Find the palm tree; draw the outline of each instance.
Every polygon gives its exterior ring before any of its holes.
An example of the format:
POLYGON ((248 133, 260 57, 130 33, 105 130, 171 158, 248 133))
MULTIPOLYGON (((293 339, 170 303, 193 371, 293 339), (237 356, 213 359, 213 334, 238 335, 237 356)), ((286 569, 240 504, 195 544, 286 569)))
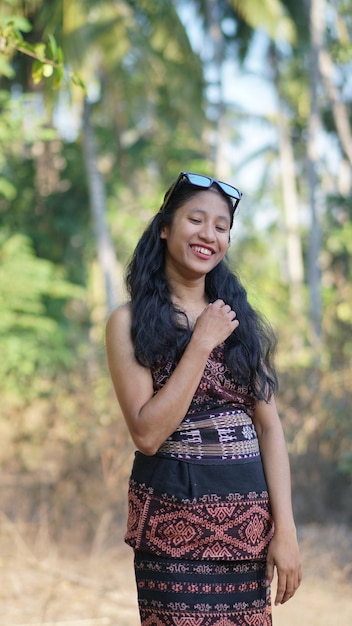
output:
MULTIPOLYGON (((302 244, 299 223, 299 206, 293 148, 290 133, 290 123, 282 81, 280 61, 281 57, 277 41, 283 38, 291 44, 297 39, 296 19, 300 26, 300 37, 307 36, 307 29, 302 28, 302 14, 297 6, 298 2, 270 2, 254 0, 234 0, 218 2, 208 0, 204 3, 200 1, 195 3, 201 13, 206 31, 211 42, 207 49, 213 50, 213 55, 207 59, 216 70, 217 80, 216 84, 218 96, 214 118, 215 133, 214 168, 218 175, 229 175, 224 166, 225 143, 231 135, 229 113, 229 107, 224 101, 222 79, 223 74, 222 67, 225 61, 236 52, 240 62, 245 62, 254 34, 258 28, 265 29, 272 40, 267 49, 268 60, 267 71, 277 93, 278 110, 275 120, 279 149, 276 156, 280 164, 282 193, 286 234, 286 250, 290 305, 292 314, 297 320, 302 314, 302 291, 304 279, 302 244), (232 36, 223 32, 222 27, 225 20, 231 20, 235 25, 232 36), (272 67, 272 76, 269 75, 272 67)), ((274 123, 263 116, 264 124, 274 123)), ((300 341, 297 335, 295 342, 300 341)), ((247 112, 244 117, 248 118, 247 112)))
POLYGON ((320 157, 318 146, 319 137, 322 128, 321 111, 319 100, 320 77, 319 72, 319 51, 322 45, 324 34, 324 17, 322 0, 310 0, 310 27, 311 43, 310 66, 310 106, 308 130, 308 143, 307 148, 311 222, 308 261, 308 279, 311 296, 311 315, 314 344, 320 338, 321 330, 321 307, 319 258, 321 239, 321 230, 318 216, 319 202, 319 187, 318 182, 320 157))
MULTIPOLYGON (((330 43, 328 37, 324 37, 318 52, 318 58, 320 74, 325 87, 327 97, 331 107, 336 130, 341 147, 342 152, 349 164, 350 169, 352 166, 352 134, 351 123, 349 115, 349 109, 341 93, 346 76, 344 76, 343 67, 345 64, 347 75, 350 71, 350 63, 344 62, 343 57, 350 58, 351 46, 351 26, 350 19, 352 8, 351 0, 348 2, 339 2, 329 3, 329 9, 334 25, 330 30, 330 43), (329 43, 334 50, 337 57, 337 65, 333 60, 329 47, 329 43), (339 56, 343 58, 340 61, 339 56)), ((327 3, 323 2, 319 9, 325 13, 327 3)))
POLYGON ((67 62, 81 76, 87 87, 87 99, 84 103, 83 92, 78 90, 72 94, 81 112, 81 125, 91 209, 97 245, 98 257, 104 279, 109 310, 114 307, 118 298, 117 287, 120 276, 117 266, 108 223, 105 182, 118 180, 138 193, 147 166, 155 172, 154 176, 169 179, 171 168, 174 175, 176 161, 185 153, 189 159, 202 157, 202 130, 204 115, 202 104, 202 67, 197 55, 192 51, 187 34, 172 2, 135 2, 127 0, 103 0, 98 3, 92 0, 44 0, 31 17, 36 33, 45 36, 52 31, 63 48, 67 62), (103 175, 100 168, 101 155, 108 153, 109 171, 103 175))

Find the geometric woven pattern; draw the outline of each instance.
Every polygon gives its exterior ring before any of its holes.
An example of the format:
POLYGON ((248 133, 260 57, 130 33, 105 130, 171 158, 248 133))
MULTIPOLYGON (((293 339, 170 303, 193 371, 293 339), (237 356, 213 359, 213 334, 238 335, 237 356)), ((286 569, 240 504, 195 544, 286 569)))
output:
POLYGON ((247 561, 242 563, 222 562, 202 563, 198 561, 183 561, 173 562, 167 559, 158 559, 147 554, 137 552, 135 558, 135 568, 140 612, 142 626, 272 626, 271 616, 270 589, 265 582, 265 561, 247 561))
POLYGON ((213 495, 203 495, 198 500, 178 499, 174 496, 154 494, 152 489, 131 481, 129 492, 129 506, 128 527, 125 539, 133 548, 165 557, 180 559, 230 560, 265 559, 268 546, 273 534, 273 527, 267 493, 229 494, 225 496, 213 495))
MULTIPOLYGON (((213 350, 209 356, 199 385, 194 395, 188 411, 188 415, 198 414, 209 409, 213 410, 229 404, 233 406, 241 407, 246 413, 252 417, 255 408, 256 402, 253 392, 249 387, 237 381, 226 365, 224 351, 224 344, 221 344, 213 350)), ((154 392, 158 392, 165 384, 176 367, 176 363, 168 363, 160 362, 151 368, 154 386, 154 392)))
POLYGON ((177 458, 185 460, 222 459, 234 459, 238 460, 252 458, 259 456, 259 446, 256 432, 251 419, 243 410, 235 409, 229 407, 228 410, 218 410, 205 414, 187 415, 173 434, 159 447, 158 454, 166 454, 173 458, 177 458))

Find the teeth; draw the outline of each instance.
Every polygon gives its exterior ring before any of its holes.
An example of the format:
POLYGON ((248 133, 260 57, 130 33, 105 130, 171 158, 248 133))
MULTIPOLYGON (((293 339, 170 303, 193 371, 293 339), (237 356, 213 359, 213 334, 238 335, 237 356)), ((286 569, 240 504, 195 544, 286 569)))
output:
POLYGON ((212 252, 209 249, 198 246, 193 246, 193 249, 198 252, 205 255, 211 256, 212 252))

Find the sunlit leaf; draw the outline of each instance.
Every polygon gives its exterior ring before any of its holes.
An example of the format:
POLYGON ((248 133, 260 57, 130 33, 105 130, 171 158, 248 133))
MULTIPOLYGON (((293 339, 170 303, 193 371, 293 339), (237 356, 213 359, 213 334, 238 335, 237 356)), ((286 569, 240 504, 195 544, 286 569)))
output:
POLYGON ((35 60, 32 67, 32 75, 34 83, 38 83, 42 80, 44 73, 44 66, 42 62, 43 61, 35 60))
POLYGON ((46 55, 46 46, 45 44, 40 42, 34 45, 33 48, 34 51, 38 58, 45 59, 46 55))
POLYGON ((52 77, 54 69, 52 65, 45 63, 43 66, 43 76, 46 78, 52 77))
POLYGON ((62 67, 60 65, 59 67, 55 69, 55 72, 53 80, 53 86, 54 88, 58 88, 61 84, 64 78, 64 72, 62 67))
POLYGON ((5 178, 0 176, 0 195, 2 195, 9 200, 13 200, 16 197, 17 193, 16 189, 12 183, 5 178))
POLYGON ((56 60, 58 55, 58 48, 57 43, 55 37, 51 34, 49 34, 49 44, 48 46, 53 60, 56 60))

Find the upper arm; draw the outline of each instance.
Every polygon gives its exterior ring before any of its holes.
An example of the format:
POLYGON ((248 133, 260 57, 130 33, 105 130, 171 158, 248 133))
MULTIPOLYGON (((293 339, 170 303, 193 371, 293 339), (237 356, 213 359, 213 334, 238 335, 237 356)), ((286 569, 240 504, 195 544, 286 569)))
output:
POLYGON ((253 418, 253 422, 257 432, 259 436, 270 429, 274 428, 278 426, 281 430, 281 424, 277 409, 275 399, 273 395, 268 402, 262 401, 258 401, 256 406, 255 411, 253 418))
POLYGON ((140 365, 137 361, 134 354, 134 348, 131 337, 131 315, 129 305, 124 305, 116 310, 110 315, 106 327, 106 348, 108 364, 112 380, 118 401, 132 435, 134 423, 138 418, 141 409, 144 405, 153 395, 153 383, 150 370, 140 365))

